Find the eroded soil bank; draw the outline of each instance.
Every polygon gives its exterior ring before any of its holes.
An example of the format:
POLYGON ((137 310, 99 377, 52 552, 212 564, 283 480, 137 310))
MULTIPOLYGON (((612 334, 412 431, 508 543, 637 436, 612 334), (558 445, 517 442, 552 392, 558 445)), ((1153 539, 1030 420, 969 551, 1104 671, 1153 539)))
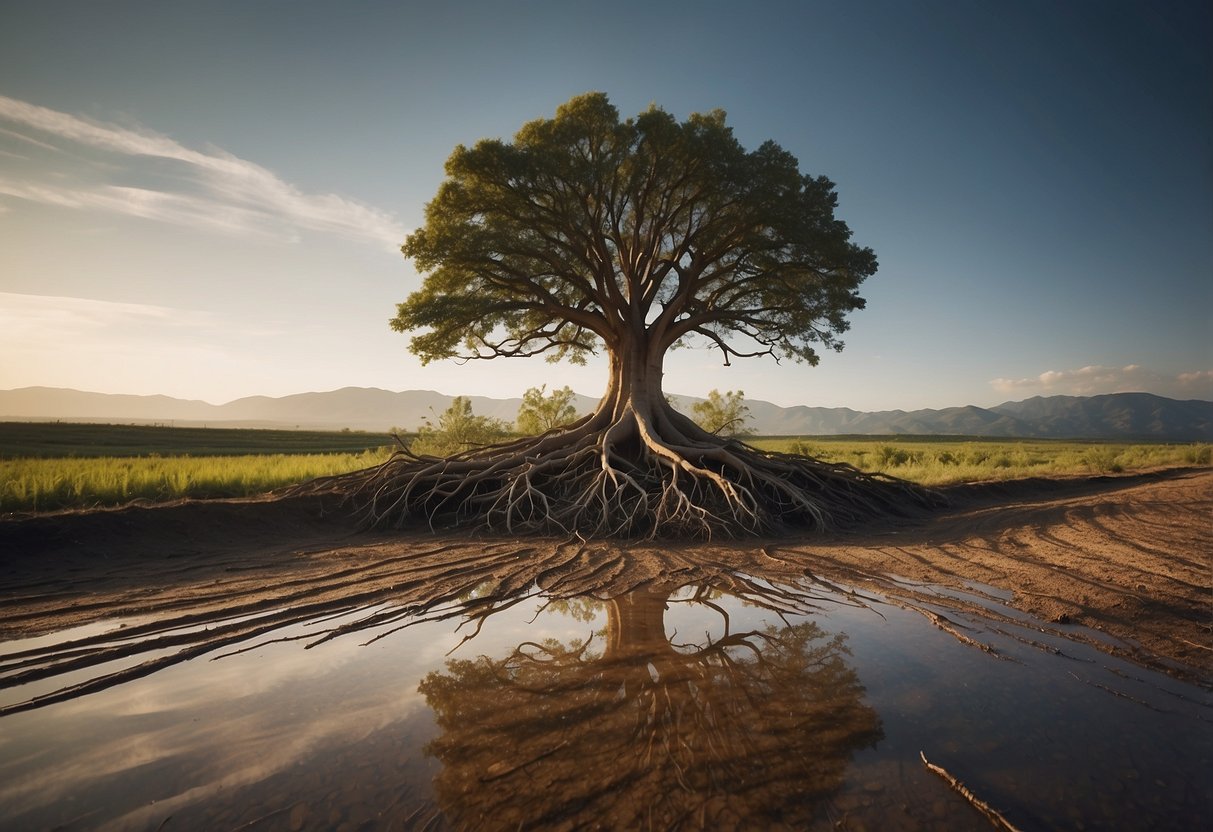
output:
POLYGON ((913 609, 922 601, 940 602, 937 586, 966 590, 966 599, 946 603, 972 605, 973 581, 1073 638, 1093 629, 1091 643, 1147 665, 1213 684, 1213 470, 1199 469, 1110 478, 1021 482, 953 488, 947 492, 952 507, 931 517, 802 538, 684 544, 484 538, 463 534, 363 533, 323 498, 202 502, 0 519, 0 639, 34 635, 112 617, 183 615, 203 621, 286 607, 339 610, 355 603, 392 603, 428 610, 477 586, 488 597, 504 597, 535 582, 553 593, 614 595, 656 578, 692 581, 739 573, 777 582, 805 575, 873 589, 913 609))

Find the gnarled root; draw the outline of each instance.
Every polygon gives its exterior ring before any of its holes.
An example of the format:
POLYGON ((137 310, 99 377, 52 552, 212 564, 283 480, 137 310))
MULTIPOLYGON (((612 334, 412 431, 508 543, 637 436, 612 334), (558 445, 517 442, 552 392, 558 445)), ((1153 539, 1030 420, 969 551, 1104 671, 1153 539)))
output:
POLYGON ((800 455, 766 452, 674 423, 646 418, 630 411, 607 422, 597 414, 563 430, 469 451, 445 459, 414 455, 406 446, 378 467, 309 484, 306 490, 344 493, 370 526, 396 528, 420 522, 432 527, 477 524, 500 534, 565 534, 586 537, 732 537, 851 525, 880 516, 899 515, 941 502, 935 493, 903 481, 800 455))

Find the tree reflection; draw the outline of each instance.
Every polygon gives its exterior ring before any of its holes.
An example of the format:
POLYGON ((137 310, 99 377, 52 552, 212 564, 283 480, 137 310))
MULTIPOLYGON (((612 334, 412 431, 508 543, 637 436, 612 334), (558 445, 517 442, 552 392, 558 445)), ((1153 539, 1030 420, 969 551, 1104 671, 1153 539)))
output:
POLYGON ((435 782, 437 800, 454 826, 468 828, 519 828, 592 825, 608 828, 804 826, 821 800, 839 787, 852 752, 883 737, 877 713, 862 703, 863 687, 846 661, 845 635, 829 635, 812 621, 733 633, 727 611, 706 587, 674 599, 713 609, 722 617, 724 634, 697 644, 673 644, 666 636, 664 616, 674 588, 650 586, 606 602, 607 630, 585 643, 524 642, 503 659, 449 660, 445 672, 431 672, 419 685, 444 732, 425 749, 444 764, 435 782))

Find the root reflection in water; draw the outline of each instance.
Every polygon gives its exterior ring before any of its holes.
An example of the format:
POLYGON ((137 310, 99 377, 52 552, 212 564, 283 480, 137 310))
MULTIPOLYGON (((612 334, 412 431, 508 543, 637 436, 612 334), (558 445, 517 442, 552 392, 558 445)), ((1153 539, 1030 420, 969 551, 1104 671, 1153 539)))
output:
POLYGON ((605 607, 606 627, 585 641, 524 642, 502 658, 448 659, 445 670, 430 672, 419 685, 443 732, 425 748, 444 764, 435 782, 436 800, 456 828, 530 828, 591 823, 605 828, 666 828, 684 825, 714 828, 763 828, 807 825, 821 802, 840 787, 852 753, 882 738, 880 717, 862 701, 864 689, 847 661, 846 635, 829 635, 812 621, 735 632, 724 608, 713 602, 721 593, 706 586, 678 588, 656 584, 605 601, 577 598, 562 602, 574 613, 591 613, 594 605, 605 607), (697 605, 717 612, 724 631, 694 639, 666 636, 665 612, 671 604, 697 605))

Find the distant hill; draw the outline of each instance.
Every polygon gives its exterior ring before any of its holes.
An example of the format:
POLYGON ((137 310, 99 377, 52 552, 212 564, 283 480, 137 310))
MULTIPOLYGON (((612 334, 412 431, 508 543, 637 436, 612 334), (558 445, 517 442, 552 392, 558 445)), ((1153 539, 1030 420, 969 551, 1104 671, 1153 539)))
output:
POLYGON ((999 413, 1031 424, 1044 436, 1106 438, 1131 437, 1177 437, 1208 440, 1213 432, 1213 403, 1199 400, 1180 401, 1145 393, 1120 393, 1087 397, 1057 396, 1032 398, 1019 402, 1009 402, 991 409, 999 413))
MULTIPOLYGON (((863 412, 846 408, 782 407, 763 401, 748 401, 753 419, 750 425, 762 435, 965 435, 1016 438, 1073 438, 1187 441, 1213 441, 1213 401, 1180 401, 1144 393, 1120 393, 1089 397, 1045 396, 986 408, 972 406, 904 411, 863 412)), ((0 420, 52 420, 195 425, 384 431, 396 427, 412 430, 448 407, 453 397, 430 391, 393 392, 376 388, 350 388, 274 398, 255 395, 220 405, 168 397, 103 394, 56 388, 31 387, 0 392, 0 420)), ((522 399, 497 399, 470 396, 474 412, 511 422, 515 418, 522 399)), ((579 412, 588 412, 597 403, 595 397, 577 396, 579 412)), ((675 395, 679 407, 686 408, 701 399, 675 395)))

